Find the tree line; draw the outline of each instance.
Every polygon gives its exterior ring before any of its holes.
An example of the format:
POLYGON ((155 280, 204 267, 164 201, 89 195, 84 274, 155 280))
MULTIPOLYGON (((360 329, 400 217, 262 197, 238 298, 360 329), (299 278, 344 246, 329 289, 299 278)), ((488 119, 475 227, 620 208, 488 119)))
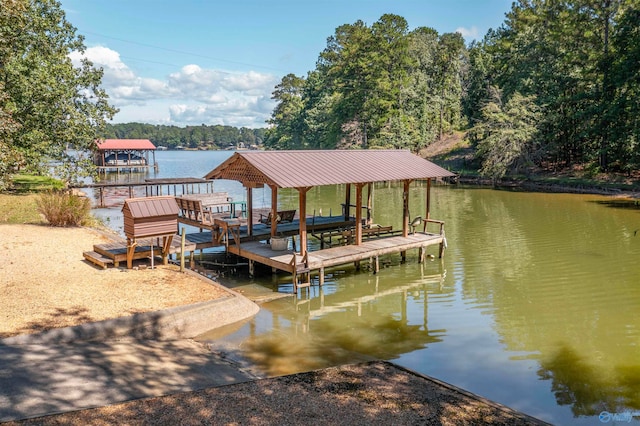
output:
POLYGON ((361 21, 338 27, 319 56, 315 68, 305 76, 285 75, 272 92, 276 105, 265 129, 234 128, 229 126, 158 126, 136 123, 106 125, 117 112, 101 87, 103 72, 85 59, 75 67, 70 57, 84 51, 84 40, 67 19, 58 0, 3 0, 0 9, 0 190, 6 188, 16 172, 48 173, 51 164, 57 164, 56 176, 70 182, 95 171, 89 156, 69 156, 69 146, 79 152, 92 151, 96 138, 146 138, 161 146, 195 148, 224 148, 241 142, 251 145, 263 143, 269 149, 362 149, 401 148, 419 151, 453 130, 466 130, 485 174, 494 177, 531 168, 555 168, 585 165, 592 171, 634 171, 640 164, 640 5, 637 0, 516 0, 499 28, 489 31, 482 40, 466 45, 460 33, 440 34, 432 28, 421 27, 411 30, 403 17, 387 13, 370 26, 361 21))
POLYGON ((640 101, 640 5, 634 0, 520 0, 515 2, 499 29, 489 31, 483 39, 466 47, 459 33, 439 34, 432 28, 419 28, 409 31, 407 21, 401 16, 386 14, 369 27, 360 21, 338 27, 319 56, 316 67, 304 77, 288 74, 275 88, 272 98, 278 102, 270 118, 265 145, 272 149, 309 149, 404 148, 418 151, 454 129, 467 130, 485 174, 495 177, 532 167, 569 167, 583 163, 595 170, 631 171, 640 164, 640 101))
POLYGON ((338 27, 334 35, 328 38, 327 47, 320 53, 316 68, 304 78, 290 74, 284 77, 275 89, 272 97, 278 102, 269 121, 272 126, 267 133, 266 146, 275 149, 295 149, 406 148, 416 150, 431 143, 444 133, 462 127, 461 102, 465 49, 464 40, 459 33, 439 34, 433 29, 423 27, 409 32, 407 20, 399 16, 386 14, 369 27, 360 21, 338 27))
POLYGON ((172 149, 179 147, 193 149, 225 149, 239 146, 242 142, 247 148, 253 145, 262 145, 265 135, 266 129, 262 128, 256 129, 251 129, 244 127, 239 128, 231 126, 217 125, 210 126, 206 125, 181 127, 169 125, 156 125, 140 123, 123 123, 121 124, 108 124, 102 134, 103 139, 115 138, 120 139, 149 139, 157 146, 162 146, 172 149))

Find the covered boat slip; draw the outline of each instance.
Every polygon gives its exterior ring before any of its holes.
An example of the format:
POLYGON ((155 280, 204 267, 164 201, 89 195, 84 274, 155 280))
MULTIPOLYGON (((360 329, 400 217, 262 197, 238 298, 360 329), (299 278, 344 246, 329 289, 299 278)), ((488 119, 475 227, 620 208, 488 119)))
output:
POLYGON ((99 173, 103 173, 111 171, 119 172, 124 171, 145 171, 152 168, 157 171, 158 167, 155 157, 155 152, 156 148, 150 140, 146 139, 105 139, 96 141, 97 149, 94 155, 93 161, 99 173), (149 159, 149 153, 153 155, 153 159, 149 159))
POLYGON ((322 285, 324 276, 324 268, 369 259, 377 263, 378 256, 400 252, 404 258, 406 250, 420 248, 420 259, 424 259, 424 248, 439 244, 441 257, 445 246, 444 222, 430 219, 430 192, 432 180, 454 176, 454 174, 408 151, 400 150, 334 150, 330 151, 253 151, 237 152, 205 176, 206 179, 223 179, 240 181, 247 190, 247 225, 234 218, 216 220, 221 239, 225 240, 227 251, 249 260, 251 272, 254 261, 293 274, 294 292, 299 286, 309 285, 311 271, 318 271, 322 285), (317 235, 318 227, 316 223, 310 224, 308 219, 279 224, 278 203, 278 189, 291 188, 298 192, 298 216, 307 219, 307 193, 313 186, 345 185, 345 200, 341 225, 327 225, 326 230, 342 238, 342 245, 309 252, 308 232, 317 235), (403 206, 384 206, 388 209, 396 207, 403 223, 402 230, 391 231, 390 227, 385 227, 388 232, 371 231, 369 214, 363 218, 363 210, 371 214, 370 201, 372 184, 376 182, 399 182, 403 183, 403 206), (265 185, 271 189, 271 224, 254 224, 252 200, 252 191, 265 185), (409 194, 411 182, 427 181, 425 214, 409 220, 409 194), (275 246, 257 241, 268 238, 272 241, 279 235, 299 235, 298 250, 290 251, 274 250, 275 246), (429 223, 439 228, 433 231, 427 229, 429 223), (362 203, 365 188, 367 195, 366 204, 362 203), (355 201, 351 196, 355 186, 355 201), (303 283, 298 282, 302 275, 303 283), (351 216, 352 207, 355 213, 351 216))

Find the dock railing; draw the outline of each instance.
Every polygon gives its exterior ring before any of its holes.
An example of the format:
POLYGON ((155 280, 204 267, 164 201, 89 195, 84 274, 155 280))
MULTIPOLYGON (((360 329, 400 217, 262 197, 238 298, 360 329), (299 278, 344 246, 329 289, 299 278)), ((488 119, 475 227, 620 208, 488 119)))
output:
POLYGON ((444 235, 444 226, 445 222, 440 220, 428 219, 423 219, 423 232, 428 233, 429 233, 428 228, 428 224, 434 224, 439 225, 439 231, 436 233, 439 235, 444 235))

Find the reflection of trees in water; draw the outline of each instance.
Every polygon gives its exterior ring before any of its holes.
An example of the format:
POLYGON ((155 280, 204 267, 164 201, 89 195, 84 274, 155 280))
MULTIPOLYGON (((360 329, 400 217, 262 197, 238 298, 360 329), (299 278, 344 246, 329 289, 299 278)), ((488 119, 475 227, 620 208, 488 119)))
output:
POLYGON ((463 215, 457 217, 461 233, 456 236, 448 233, 450 246, 459 259, 451 274, 462 290, 464 299, 489 314, 508 351, 527 351, 540 360, 539 376, 552 381, 552 389, 560 405, 571 405, 575 415, 596 415, 604 410, 610 411, 640 408, 640 348, 637 344, 640 333, 637 318, 640 301, 637 284, 640 271, 634 259, 639 251, 628 225, 631 212, 605 210, 582 198, 551 194, 530 194, 477 190, 472 203, 460 203, 463 215))
POLYGON ((618 367, 607 375, 604 370, 587 362, 586 357, 582 356, 576 351, 566 346, 562 346, 554 355, 541 361, 541 367, 537 374, 543 379, 552 381, 552 390, 559 405, 570 405, 574 416, 594 416, 603 411, 616 412, 622 412, 632 409, 640 409, 640 366, 618 367))
POLYGON ((322 318, 314 322, 311 333, 292 334, 275 331, 261 335, 247 342, 247 356, 269 374, 284 374, 373 359, 382 359, 387 360, 395 358, 402 354, 424 348, 428 344, 441 341, 440 336, 444 334, 444 330, 427 330, 421 325, 411 325, 405 320, 395 319, 390 315, 382 316, 376 313, 355 318, 347 313, 333 313, 331 319, 322 318))
POLYGON ((400 267, 383 280, 377 276, 368 282, 350 283, 349 276, 342 278, 340 287, 332 294, 325 294, 320 287, 316 296, 308 300, 294 300, 289 309, 274 313, 272 329, 265 333, 252 337, 245 345, 247 356, 270 375, 285 374, 372 359, 393 359, 403 354, 419 350, 432 343, 441 341, 447 330, 429 330, 428 325, 428 297, 432 294, 441 295, 452 290, 442 288, 443 275, 424 277, 418 280, 404 268, 400 267), (399 282, 404 284, 394 285, 390 282, 399 282), (403 279, 405 273, 410 275, 403 279))

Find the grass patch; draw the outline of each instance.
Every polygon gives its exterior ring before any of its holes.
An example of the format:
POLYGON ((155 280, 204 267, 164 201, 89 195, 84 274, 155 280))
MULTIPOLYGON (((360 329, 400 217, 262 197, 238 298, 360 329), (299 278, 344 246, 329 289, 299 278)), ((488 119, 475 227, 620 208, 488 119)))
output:
POLYGON ((63 189, 64 185, 62 181, 46 176, 24 175, 15 175, 13 178, 13 182, 14 190, 19 193, 38 192, 44 191, 59 190, 63 189))
POLYGON ((0 223, 9 224, 42 224, 46 223, 37 208, 37 204, 38 194, 0 194, 0 223))

